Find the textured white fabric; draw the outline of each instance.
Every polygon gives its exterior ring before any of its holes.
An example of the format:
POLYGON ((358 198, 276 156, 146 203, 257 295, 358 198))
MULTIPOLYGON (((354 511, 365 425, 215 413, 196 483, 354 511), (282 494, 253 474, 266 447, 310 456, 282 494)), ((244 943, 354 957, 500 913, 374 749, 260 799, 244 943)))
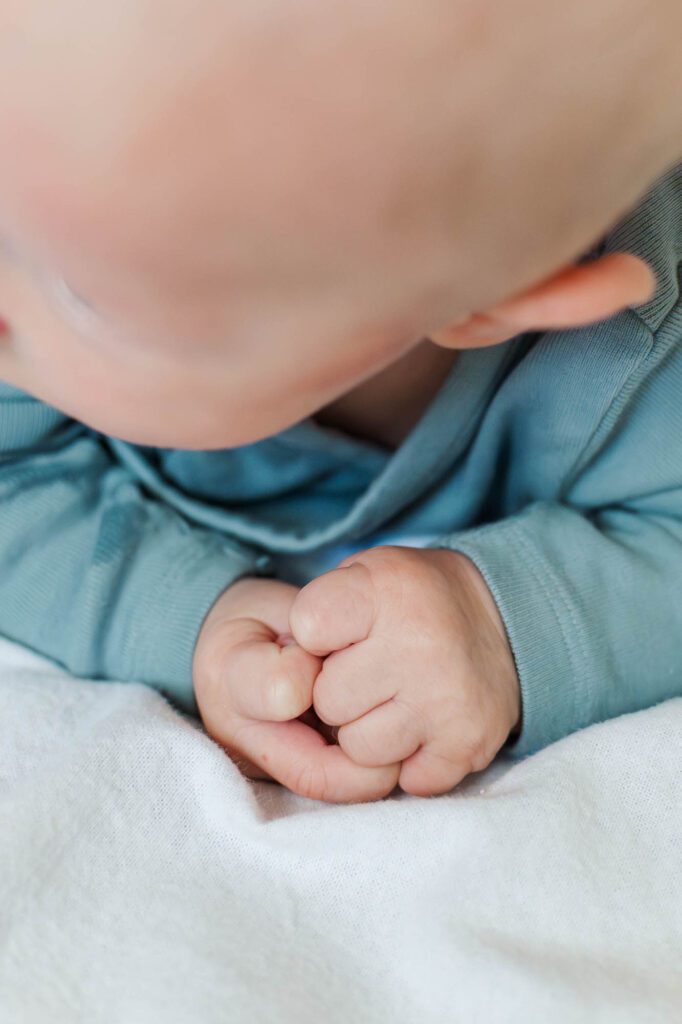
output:
POLYGON ((11 644, 0 643, 0 1021, 9 1024, 167 1024, 236 1022, 286 1024, 430 1024, 434 1022, 670 1022, 682 1019, 682 699, 575 735, 523 763, 500 762, 447 797, 426 800, 399 795, 376 805, 341 807, 308 802, 267 783, 247 783, 217 747, 146 687, 80 683, 11 644))

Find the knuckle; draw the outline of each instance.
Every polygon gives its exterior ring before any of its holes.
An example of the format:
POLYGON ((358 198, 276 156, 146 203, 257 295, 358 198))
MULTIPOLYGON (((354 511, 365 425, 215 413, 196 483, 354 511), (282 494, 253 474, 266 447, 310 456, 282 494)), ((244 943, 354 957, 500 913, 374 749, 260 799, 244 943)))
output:
POLYGON ((427 797, 433 795, 432 789, 421 775, 413 773, 402 772, 399 778, 399 784, 402 791, 409 795, 417 797, 427 797))
POLYGON ((388 794, 392 792, 397 788, 401 767, 401 763, 399 762, 387 767, 386 765, 384 777, 385 793, 388 794))
POLYGON ((399 783, 404 792, 415 796, 426 797, 444 794, 453 789, 468 774, 468 770, 459 757, 455 758, 448 754, 429 748, 422 748, 415 763, 407 763, 402 767, 399 783))
POLYGON ((378 768, 367 769, 357 781, 352 790, 347 790, 341 798, 337 798, 334 802, 351 803, 367 803, 382 800, 394 791, 398 782, 400 770, 400 765, 389 765, 378 768))
POLYGON ((400 772, 400 764, 385 766, 381 772, 377 773, 375 781, 368 799, 379 800, 384 798, 394 791, 398 783, 400 772))
POLYGON ((290 612, 290 627, 292 634, 299 645, 305 649, 315 646, 320 627, 320 607, 315 603, 313 592, 307 592, 305 588, 299 595, 290 612))
POLYGON ((424 704, 422 700, 409 698, 399 692, 393 699, 395 704, 404 708, 407 713, 403 725, 403 732, 420 737, 422 743, 429 741, 434 730, 433 723, 433 714, 430 708, 424 704))
POLYGON ((323 668, 316 680, 313 695, 313 706, 318 717, 326 724, 332 726, 343 726, 347 720, 343 703, 343 693, 334 683, 327 670, 323 668))
POLYGON ((338 736, 339 746, 350 759, 360 766, 365 767, 378 767, 382 765, 382 759, 367 735, 366 730, 359 726, 343 726, 339 731, 338 736))
POLYGON ((488 738, 483 731, 477 730, 469 739, 463 752, 463 762, 467 769, 467 774, 481 771, 488 767, 492 758, 489 748, 488 738))
POLYGON ((426 758, 422 749, 419 755, 419 760, 415 763, 407 762, 401 766, 398 784, 403 792, 416 797, 428 797, 435 794, 433 772, 430 758, 426 758))

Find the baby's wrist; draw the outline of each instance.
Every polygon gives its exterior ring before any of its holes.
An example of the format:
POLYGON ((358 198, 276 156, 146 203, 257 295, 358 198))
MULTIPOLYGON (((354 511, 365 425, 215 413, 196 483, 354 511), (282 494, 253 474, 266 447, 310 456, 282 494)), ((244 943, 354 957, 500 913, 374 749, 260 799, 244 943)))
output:
POLYGON ((520 683, 514 656, 504 622, 496 601, 481 572, 472 560, 460 552, 440 548, 447 571, 455 575, 458 586, 464 589, 479 631, 485 634, 485 643, 491 655, 497 682, 506 694, 508 734, 512 740, 520 733, 522 712, 520 683))

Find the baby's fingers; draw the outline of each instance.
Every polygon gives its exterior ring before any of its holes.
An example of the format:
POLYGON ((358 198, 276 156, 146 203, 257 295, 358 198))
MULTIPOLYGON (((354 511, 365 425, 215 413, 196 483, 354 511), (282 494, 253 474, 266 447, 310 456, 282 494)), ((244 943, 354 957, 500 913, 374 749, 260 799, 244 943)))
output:
POLYGON ((336 803, 366 802, 381 799, 390 793, 396 786, 400 770, 399 763, 372 769, 357 765, 336 745, 328 745, 320 734, 300 721, 278 722, 253 722, 243 722, 228 749, 233 758, 236 743, 239 755, 244 756, 292 792, 310 799, 336 803))
POLYGON ((321 661, 295 644, 280 647, 269 628, 254 620, 248 627, 248 632, 242 641, 231 649, 224 670, 224 680, 232 711, 241 717, 273 722, 280 722, 295 719, 312 705, 314 683, 321 667, 321 661))
POLYGON ((365 565, 358 561, 330 571, 308 583, 299 593, 292 604, 289 616, 291 631, 297 642, 307 650, 319 656, 325 656, 365 640, 370 634, 377 614, 376 601, 371 575, 365 565))

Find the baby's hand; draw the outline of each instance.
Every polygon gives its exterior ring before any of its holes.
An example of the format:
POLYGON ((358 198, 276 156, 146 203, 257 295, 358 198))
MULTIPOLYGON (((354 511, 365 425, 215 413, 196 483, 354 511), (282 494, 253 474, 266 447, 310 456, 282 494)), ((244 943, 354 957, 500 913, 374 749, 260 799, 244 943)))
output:
POLYGON ((328 745, 320 731, 297 719, 302 715, 310 721, 314 713, 305 714, 312 704, 313 683, 321 667, 320 659, 300 648, 289 634, 289 613, 298 588, 272 580, 242 579, 225 591, 214 605, 204 623, 195 649, 193 671, 196 700, 207 732, 222 745, 244 773, 253 778, 272 778, 299 795, 334 802, 357 802, 381 798, 395 788, 400 765, 371 768, 359 766, 337 745, 328 745))
POLYGON ((403 762, 398 781, 404 792, 424 796, 447 792, 471 772, 482 770, 490 763, 517 724, 520 714, 520 691, 514 661, 496 604, 477 568, 463 555, 449 551, 387 547, 370 549, 343 561, 340 567, 312 581, 296 597, 290 615, 291 630, 299 645, 313 655, 326 658, 314 686, 314 707, 321 721, 340 727, 337 738, 342 749, 360 766, 375 767, 403 762))

